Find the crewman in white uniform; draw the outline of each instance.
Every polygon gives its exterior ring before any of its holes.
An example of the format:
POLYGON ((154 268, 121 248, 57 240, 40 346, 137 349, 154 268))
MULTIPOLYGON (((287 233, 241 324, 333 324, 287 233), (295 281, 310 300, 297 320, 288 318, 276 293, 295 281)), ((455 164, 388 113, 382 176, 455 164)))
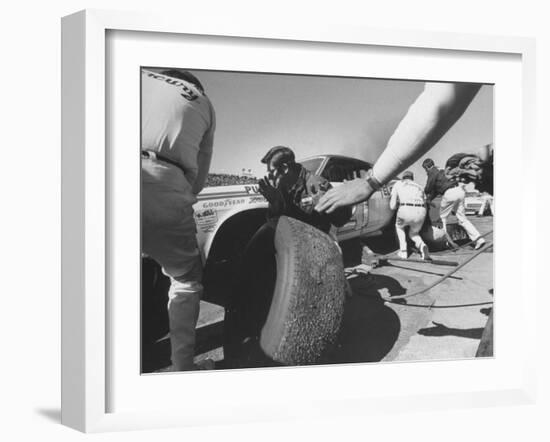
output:
POLYGON ((465 195, 464 184, 447 178, 444 171, 436 168, 432 159, 428 158, 423 161, 422 166, 425 170, 427 175, 427 180, 425 189, 426 198, 429 203, 438 196, 442 196, 440 204, 440 216, 444 230, 447 236, 448 243, 455 249, 457 246, 452 239, 447 229, 447 218, 454 212, 458 221, 459 225, 463 227, 469 237, 475 244, 475 249, 482 247, 486 242, 472 223, 468 219, 465 212, 465 195))
POLYGON ((189 72, 177 69, 158 72, 143 69, 141 95, 141 141, 142 157, 141 188, 142 252, 157 261, 171 281, 168 297, 168 306, 172 367, 175 372, 205 368, 194 365, 195 332, 202 292, 202 265, 197 244, 193 205, 206 180, 212 155, 215 126, 215 111, 199 80, 189 72))
POLYGON ((408 256, 405 228, 409 226, 409 236, 420 252, 423 259, 429 259, 429 254, 427 246, 422 239, 419 233, 423 225, 426 215, 426 201, 424 191, 421 186, 413 181, 415 175, 410 171, 404 171, 401 181, 396 182, 392 189, 390 201, 390 207, 393 211, 397 208, 396 222, 395 226, 400 246, 400 250, 397 255, 401 258, 407 258, 408 256))

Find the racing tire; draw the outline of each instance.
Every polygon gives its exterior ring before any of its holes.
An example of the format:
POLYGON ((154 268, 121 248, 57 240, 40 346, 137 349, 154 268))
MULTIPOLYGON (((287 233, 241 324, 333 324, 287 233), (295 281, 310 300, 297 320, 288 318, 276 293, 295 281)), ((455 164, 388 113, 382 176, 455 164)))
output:
POLYGON ((343 319, 345 296, 345 278, 341 250, 331 237, 316 228, 292 218, 281 216, 276 228, 274 241, 277 271, 274 291, 269 312, 260 333, 260 346, 267 356, 284 365, 305 365, 319 363, 336 339, 343 319))

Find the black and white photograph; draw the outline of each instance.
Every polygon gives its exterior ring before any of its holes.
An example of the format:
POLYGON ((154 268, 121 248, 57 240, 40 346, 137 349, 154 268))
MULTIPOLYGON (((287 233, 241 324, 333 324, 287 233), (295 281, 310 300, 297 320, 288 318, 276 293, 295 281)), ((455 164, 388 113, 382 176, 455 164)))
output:
POLYGON ((494 85, 460 82, 200 70, 187 67, 143 66, 141 73, 141 165, 141 374, 157 373, 347 364, 437 361, 493 357, 494 262, 493 257, 494 196, 493 185, 494 115, 494 85))
POLYGON ((545 2, 464 1, 451 5, 438 1, 344 2, 222 0, 186 1, 101 0, 44 2, 26 0, 7 3, 2 15, 4 148, 2 233, 3 355, 1 441, 146 442, 157 439, 238 442, 381 440, 385 442, 547 441, 550 409, 549 295, 546 287, 548 198, 544 197, 550 165, 546 124, 550 118, 550 30, 545 2))

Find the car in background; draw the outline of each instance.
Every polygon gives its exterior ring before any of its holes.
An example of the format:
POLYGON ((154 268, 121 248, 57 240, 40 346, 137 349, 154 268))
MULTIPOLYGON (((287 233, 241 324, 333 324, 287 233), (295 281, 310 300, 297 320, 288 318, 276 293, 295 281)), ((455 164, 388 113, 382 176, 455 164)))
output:
POLYGON ((465 210, 467 215, 477 215, 482 208, 487 206, 486 204, 484 195, 479 192, 480 191, 474 190, 476 191, 467 191, 466 194, 464 204, 465 202, 465 210))

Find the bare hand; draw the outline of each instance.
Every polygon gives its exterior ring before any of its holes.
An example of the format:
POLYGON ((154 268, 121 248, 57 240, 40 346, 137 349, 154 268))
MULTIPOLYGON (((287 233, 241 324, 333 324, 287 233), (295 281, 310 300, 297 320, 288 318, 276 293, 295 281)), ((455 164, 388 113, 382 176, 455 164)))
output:
POLYGON ((363 178, 358 178, 345 182, 337 187, 331 189, 326 194, 322 196, 319 202, 315 207, 315 211, 330 213, 341 207, 350 206, 367 200, 374 192, 368 183, 363 178))

